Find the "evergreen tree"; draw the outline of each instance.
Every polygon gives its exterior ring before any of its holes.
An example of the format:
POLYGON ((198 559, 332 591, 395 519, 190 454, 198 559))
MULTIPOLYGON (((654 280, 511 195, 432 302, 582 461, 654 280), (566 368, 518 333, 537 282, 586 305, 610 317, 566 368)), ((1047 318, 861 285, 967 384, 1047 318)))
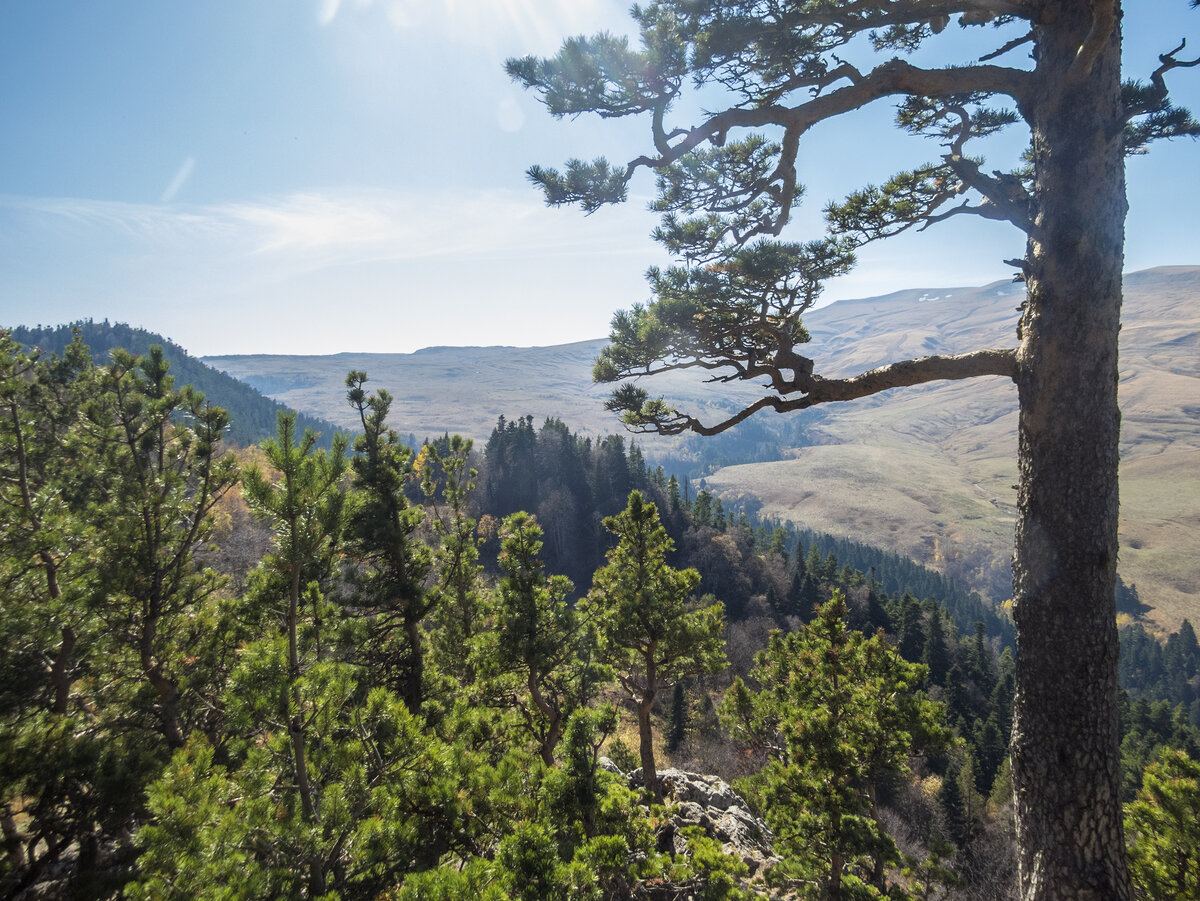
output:
POLYGON ((868 580, 867 607, 867 618, 872 631, 881 629, 889 633, 894 627, 890 617, 880 599, 873 573, 868 580))
POLYGON ((773 632, 767 650, 760 652, 750 678, 762 688, 754 692, 738 677, 721 705, 721 716, 736 738, 766 750, 770 759, 764 771, 743 783, 774 831, 776 852, 784 856, 781 872, 795 887, 818 885, 820 898, 886 897, 885 868, 899 861, 899 851, 881 823, 877 793, 881 778, 905 772, 909 756, 917 747, 945 745, 951 736, 943 724, 941 707, 921 697, 916 689, 926 674, 920 665, 906 663, 880 635, 869 638, 847 628, 845 599, 837 592, 814 621, 796 633, 773 632))
POLYGON ((991 648, 987 644, 985 628, 982 622, 975 622, 974 627, 974 638, 968 652, 968 673, 984 695, 988 695, 994 689, 996 682, 996 675, 991 648))
POLYGON ((430 550, 416 535, 423 518, 423 510, 410 504, 404 489, 414 474, 412 451, 400 443, 397 434, 385 424, 393 397, 383 390, 369 396, 363 388, 368 379, 364 372, 352 371, 346 377, 349 404, 356 410, 364 432, 354 440, 355 455, 351 462, 355 500, 347 519, 347 536, 359 566, 351 573, 357 590, 352 605, 372 618, 362 655, 379 683, 396 689, 413 715, 419 712, 423 697, 425 647, 420 624, 431 608, 431 599, 425 591, 425 581, 432 565, 430 550), (400 621, 399 642, 393 628, 396 621, 400 621))
POLYGON ((1142 788, 1135 801, 1126 807, 1126 829, 1130 838, 1129 852, 1130 868, 1134 884, 1143 897, 1156 899, 1193 899, 1200 896, 1200 764, 1178 751, 1164 750, 1145 772, 1142 788))
POLYGON ((709 527, 714 526, 714 498, 708 490, 702 489, 697 494, 692 507, 692 520, 694 525, 698 527, 709 527))
POLYGON ((688 715, 686 691, 682 682, 678 682, 673 686, 666 736, 666 746, 668 751, 673 753, 679 750, 686 736, 688 727, 688 715))
POLYGON ((798 615, 801 621, 806 623, 812 621, 821 602, 821 592, 817 580, 810 574, 806 574, 801 584, 797 604, 798 615))
POLYGON ((555 57, 510 59, 508 74, 538 94, 555 116, 643 117, 647 148, 623 163, 571 160, 565 172, 534 165, 528 173, 552 204, 578 204, 587 211, 625 200, 635 174, 655 172, 661 225, 654 234, 678 264, 648 272, 654 299, 617 316, 594 375, 618 386, 608 405, 645 432, 718 434, 763 410, 785 413, 937 380, 1000 376, 1015 382, 1020 406, 1014 614, 1019 641, 1014 759, 1022 890, 1029 901, 1066 895, 1123 898, 1129 895, 1118 795, 1116 583, 1119 443, 1118 368, 1126 198, 1123 160, 1159 139, 1200 135, 1200 122, 1171 103, 1165 75, 1192 65, 1176 35, 1165 36, 1157 67, 1141 82, 1123 72, 1121 34, 1133 15, 1154 23, 1149 5, 1090 0, 935 3, 907 0, 765 4, 756 0, 660 0, 632 8, 641 46, 610 33, 571 39, 555 57), (848 270, 857 246, 966 215, 1007 222, 1026 246, 1022 257, 1011 261, 1026 289, 1018 332, 1019 346, 902 360, 850 377, 822 377, 801 349, 811 338, 801 319, 818 302, 824 281, 848 270), (825 209, 829 234, 806 244, 781 239, 802 194, 799 157, 814 127, 885 99, 898 105, 897 126, 939 144, 934 160, 857 191, 825 209), (697 367, 715 379, 767 385, 767 394, 709 423, 626 379, 697 367), (1028 129, 1029 142, 997 168, 968 149, 1013 125, 1028 129), (990 24, 999 29, 987 48, 943 35, 955 16, 963 27, 990 24), (1098 857, 1113 863, 1101 874, 1093 864, 1098 857))
POLYGON ((212 726, 213 695, 224 676, 220 661, 206 652, 222 640, 205 634, 214 624, 220 576, 199 564, 196 553, 212 533, 212 509, 236 479, 236 465, 218 446, 229 417, 189 388, 176 389, 160 347, 140 358, 115 350, 110 366, 95 368, 82 342, 73 338, 61 357, 28 355, 5 333, 0 333, 0 432, 6 451, 0 463, 0 518, 6 551, 0 561, 0 641, 3 645, 0 698, 0 789, 6 853, 0 874, 0 890, 18 895, 53 866, 61 873, 63 891, 80 898, 116 894, 126 879, 132 823, 143 813, 146 786, 191 729, 212 726))
POLYGON ((963 790, 961 776, 964 768, 956 764, 951 767, 942 778, 938 793, 938 801, 945 818, 947 837, 959 847, 964 848, 968 845, 971 834, 971 823, 963 790))
POLYGON ((989 708, 996 719, 1000 737, 1006 748, 1011 737, 1012 723, 1012 714, 1014 698, 1015 684, 1013 673, 1009 671, 1004 673, 997 682, 989 701, 989 708))
POLYGON ((127 660, 126 677, 133 674, 149 683, 155 694, 159 729, 170 748, 182 747, 188 727, 181 710, 181 638, 189 617, 218 586, 219 576, 194 565, 195 548, 210 534, 212 508, 237 478, 233 456, 219 454, 218 444, 229 417, 189 388, 176 389, 160 347, 141 359, 119 350, 112 352, 112 363, 103 370, 103 395, 89 409, 90 426, 99 438, 99 459, 110 478, 93 514, 107 523, 98 568, 102 574, 99 588, 106 601, 99 614, 109 627, 105 632, 111 661, 127 660))
POLYGON ((840 563, 835 552, 831 550, 826 556, 820 568, 820 577, 822 582, 836 584, 840 570, 840 563))
POLYGON ((924 665, 928 668, 930 684, 939 685, 944 683, 951 663, 949 650, 944 632, 940 607, 935 606, 930 614, 925 644, 922 657, 924 665))
POLYGON ((956 722, 967 717, 971 714, 964 673, 958 663, 953 663, 947 673, 944 685, 943 701, 947 710, 947 719, 951 722, 956 722))
POLYGON ((920 604, 913 596, 906 594, 901 600, 899 633, 898 638, 898 650, 905 660, 915 663, 922 661, 926 639, 923 623, 924 614, 920 604))
MULTIPOLYGON (((316 434, 308 430, 297 441, 294 415, 280 413, 277 438, 263 444, 265 458, 281 477, 277 484, 256 466, 245 472, 246 498, 258 513, 277 525, 279 547, 273 563, 287 580, 282 628, 286 638, 286 678, 279 693, 279 718, 289 736, 293 778, 297 787, 304 822, 310 827, 320 824, 319 786, 314 785, 309 760, 309 742, 314 716, 321 710, 320 699, 307 695, 301 629, 301 603, 306 601, 313 611, 311 643, 316 657, 321 658, 321 609, 323 598, 316 581, 304 581, 305 575, 329 565, 336 551, 342 534, 344 497, 339 485, 346 468, 347 437, 338 436, 330 453, 315 450, 316 434)), ((324 893, 326 875, 324 861, 312 855, 307 862, 312 892, 324 893)))
POLYGON ((784 601, 781 606, 784 614, 800 617, 803 610, 803 592, 806 575, 800 567, 795 567, 789 580, 784 601))
POLYGON ((766 553, 777 556, 786 564, 789 560, 788 547, 788 532, 781 527, 776 527, 771 533, 769 543, 766 549, 766 553))
POLYGON ((817 545, 813 542, 809 547, 805 560, 805 571, 814 581, 818 582, 822 579, 823 573, 823 558, 817 545))
POLYGON ((516 677, 511 687, 517 691, 516 705, 529 732, 533 735, 543 763, 554 766, 554 754, 571 711, 587 702, 590 688, 599 675, 580 660, 581 645, 586 638, 575 611, 565 602, 573 587, 564 576, 546 576, 539 556, 542 531, 534 518, 525 512, 507 516, 501 530, 502 549, 499 563, 505 575, 497 587, 495 645, 482 645, 484 664, 496 667, 502 675, 516 677))
POLYGON ((671 513, 677 513, 682 507, 682 498, 678 481, 673 473, 667 483, 667 494, 671 513))
POLYGON ((983 721, 977 721, 972 738, 975 759, 977 764, 976 781, 976 789, 985 796, 990 795, 993 787, 995 777, 1008 752, 1008 742, 1001 732, 996 712, 994 711, 983 721))
POLYGON ((479 553, 475 520, 468 513, 468 499, 475 486, 476 471, 469 466, 473 442, 454 435, 444 453, 432 445, 424 445, 416 468, 421 472, 423 491, 433 503, 427 510, 439 541, 434 553, 435 580, 429 591, 429 604, 439 612, 439 626, 432 638, 432 648, 442 672, 460 684, 471 684, 475 677, 469 652, 475 637, 483 628, 481 605, 479 553), (436 503, 437 485, 441 486, 441 504, 436 503))
POLYGON ((664 558, 674 545, 660 523, 656 506, 634 490, 624 511, 605 520, 605 527, 619 538, 617 546, 608 554, 608 563, 596 572, 592 589, 581 607, 600 633, 602 658, 613 666, 619 683, 637 712, 644 785, 653 794, 659 793, 650 712, 659 693, 685 677, 721 670, 725 666, 722 609, 720 602, 696 609, 691 598, 701 578, 694 569, 677 570, 667 565, 664 558))

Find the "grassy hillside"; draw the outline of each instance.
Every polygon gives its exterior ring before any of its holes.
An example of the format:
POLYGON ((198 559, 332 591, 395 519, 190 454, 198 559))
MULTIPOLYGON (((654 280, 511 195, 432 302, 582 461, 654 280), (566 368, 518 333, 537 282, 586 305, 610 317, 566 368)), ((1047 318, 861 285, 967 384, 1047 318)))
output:
MULTIPOLYGON (((809 527, 900 551, 987 590, 997 600, 1007 596, 1015 505, 1016 396, 1012 383, 996 378, 900 389, 875 397, 783 417, 756 416, 729 438, 674 440, 645 437, 646 456, 672 462, 766 460, 721 468, 707 477, 709 488, 762 501, 764 512, 809 527)), ((1175 626, 1183 617, 1200 618, 1200 267, 1167 267, 1128 275, 1122 349, 1123 437, 1121 571, 1164 625, 1175 626)), ((450 431, 485 438, 499 415, 557 416, 584 433, 603 434, 618 428, 602 405, 605 389, 590 382, 590 367, 602 340, 552 347, 432 347, 413 354, 345 354, 311 357, 248 356, 207 358, 207 362, 289 405, 349 425, 341 384, 347 369, 362 368, 397 397, 393 417, 398 430, 424 436, 450 431)), ((845 375, 908 356, 960 352, 984 346, 1013 346, 1022 286, 1002 282, 982 287, 904 291, 882 297, 834 303, 807 318, 819 373, 845 375)), ((651 390, 679 398, 715 419, 756 395, 754 389, 711 386, 684 374, 647 382, 651 390)))
MULTIPOLYGON (((161 335, 121 323, 97 322, 89 320, 69 325, 30 328, 21 326, 12 330, 14 338, 25 345, 60 354, 72 339, 72 329, 78 329, 96 361, 100 363, 107 362, 111 349, 122 348, 138 355, 146 354, 152 345, 161 345, 177 385, 189 384, 205 394, 208 401, 225 409, 232 415, 228 438, 234 444, 247 445, 275 435, 277 412, 287 408, 253 387, 214 369, 188 354, 186 350, 161 335)), ((298 416, 299 427, 313 429, 321 434, 323 444, 328 444, 337 428, 332 423, 302 411, 298 416)))
MULTIPOLYGON (((767 512, 816 528, 896 549, 1006 597, 1015 510, 1016 398, 1014 385, 1000 378, 902 389, 837 409, 809 431, 818 445, 795 450, 788 461, 724 468, 707 479, 713 491, 762 497, 767 512)), ((1183 617, 1200 618, 1200 267, 1171 267, 1127 275, 1120 390, 1123 410, 1121 572, 1126 582, 1135 584, 1158 622, 1174 629, 1183 617)), ((921 291, 833 306, 813 317, 814 345, 822 347, 817 366, 836 372, 858 371, 914 352, 951 353, 981 346, 1014 346, 1017 293, 1011 286, 956 290, 918 304, 921 291)))
MULTIPOLYGON (((548 418, 558 418, 583 435, 598 437, 622 430, 617 418, 603 407, 609 388, 591 383, 591 365, 605 341, 597 340, 547 347, 431 347, 407 354, 341 354, 309 356, 263 355, 209 356, 204 361, 287 405, 347 427, 358 425, 345 401, 344 375, 351 369, 366 371, 373 389, 385 388, 395 396, 389 420, 400 434, 414 433, 418 439, 456 433, 483 441, 489 436, 501 414, 511 419, 530 414, 538 425, 548 418)), ((648 458, 680 473, 732 463, 779 458, 783 448, 807 442, 803 433, 813 420, 760 418, 716 439, 648 437, 642 442, 648 458)), ((654 389, 687 399, 714 417, 727 415, 755 394, 755 389, 713 390, 688 373, 679 373, 655 380, 654 389)))

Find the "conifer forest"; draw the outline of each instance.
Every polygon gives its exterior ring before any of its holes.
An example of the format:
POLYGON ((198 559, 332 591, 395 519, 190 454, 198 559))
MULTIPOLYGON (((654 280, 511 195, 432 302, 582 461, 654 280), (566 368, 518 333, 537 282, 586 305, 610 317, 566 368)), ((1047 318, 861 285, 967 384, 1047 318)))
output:
MULTIPOLYGON (((298 33, 348 42, 250 78, 215 49, 164 104, 143 144, 194 146, 156 133, 204 105, 236 122, 240 137, 187 150, 155 207, 95 185, 74 197, 0 197, 4 235, 89 252, 94 268, 7 254, 31 297, 62 301, 99 271, 128 276, 144 309, 178 307, 234 330, 206 306, 211 283, 240 305, 239 339, 269 326, 256 294, 274 292, 277 320, 382 335, 418 320, 534 333, 636 251, 609 232, 585 247, 561 239, 541 202, 581 218, 636 198, 657 216, 645 301, 622 292, 590 374, 609 394, 588 396, 624 435, 506 408, 490 394, 474 436, 399 434, 394 395, 368 373, 375 351, 335 356, 341 429, 258 394, 283 386, 318 394, 311 357, 244 384, 123 323, 0 329, 0 899, 384 899, 388 901, 746 901, 1137 901, 1200 898, 1200 641, 1189 618, 1171 615, 1169 634, 1118 571, 1122 542, 1123 409, 1132 397, 1158 426, 1145 441, 1172 460, 1171 508, 1145 527, 1194 535, 1195 363, 1166 353, 1140 381, 1121 366, 1126 250, 1155 241, 1153 203, 1126 242, 1131 203, 1143 197, 1125 162, 1200 129, 1171 87, 1200 70, 1176 28, 1195 22, 1200 0, 1143 5, 1112 0, 653 0, 632 6, 619 31, 599 29, 492 68, 512 95, 486 99, 490 132, 470 131, 492 86, 474 85, 469 103, 439 89, 473 65, 498 10, 542 24, 531 2, 478 4, 475 50, 421 47, 430 69, 406 81, 392 37, 461 5, 323 1, 298 33), (853 402, 878 406, 948 383, 972 418, 1001 421, 981 393, 1009 404, 1003 440, 970 439, 983 462, 969 501, 926 519, 1000 522, 1002 593, 988 596, 896 553, 759 512, 802 510, 777 485, 721 496, 712 468, 677 471, 676 461, 787 460, 821 421, 853 402), (940 343, 916 325, 873 336, 886 294, 822 331, 824 291, 887 241, 897 265, 924 231, 948 236, 938 266, 982 234, 1008 279, 973 293, 1007 307, 940 343), (386 195, 286 182, 332 133, 343 106, 370 122, 341 146, 362 170, 413 177, 386 195), (539 124, 531 155, 585 144, 558 166, 525 162, 525 206, 486 180, 527 119, 515 96, 562 124, 563 144, 539 124), (260 147, 276 116, 249 102, 299 76, 315 85, 312 109, 260 147), (326 56, 391 92, 360 104, 319 72, 326 56), (838 188, 803 241, 802 175, 838 188), (892 105, 883 132, 925 149, 925 163, 869 136, 880 102, 892 105), (228 143, 261 149, 256 170, 221 172, 228 143), (650 453, 658 435, 708 442, 705 452, 650 453), (766 441, 775 414, 789 414, 793 447, 766 441), (219 253, 161 262, 198 235, 219 253), (492 274, 520 271, 520 292, 492 292, 492 274), (239 195, 270 174, 274 206, 239 195), (174 199, 209 178, 205 203, 174 199), (385 271, 397 284, 362 297, 385 271), (142 247, 108 263, 107 247, 142 247), (852 132, 853 152, 827 149, 852 132), (418 269, 434 277, 404 294, 418 269)), ((31 161, 86 145, 134 183, 144 149, 98 116, 67 132, 27 124, 31 161)), ((1169 302, 1144 313, 1139 359, 1200 344, 1195 326, 1177 321, 1189 294, 1173 287, 1169 302)), ((10 39, 25 68, 16 93, 108 76, 121 51, 68 78, 10 39)), ((468 391, 489 392, 473 348, 427 347, 468 391)), ((177 21, 137 35, 174 69, 177 21)), ((545 365, 535 375, 543 400, 582 380, 545 365)), ((14 115, 55 113, 49 94, 5 106, 14 115)), ((1200 284, 1192 266, 1162 266, 1162 284, 1200 284)), ((45 44, 80 51, 81 17, 45 44)), ((445 408, 399 378, 387 387, 428 408, 445 408)), ((939 293, 920 317, 954 316, 939 293)), ((1175 206, 1195 179, 1161 187, 1175 206)), ((1140 574, 1171 552, 1146 547, 1140 574)), ((43 190, 76 191, 51 170, 43 190)), ((212 21, 196 55, 226 31, 212 21)), ((272 43, 246 40, 238 62, 272 43)), ((908 519, 913 541, 939 541, 908 519)))
MULTIPOLYGON (((501 419, 484 447, 447 435, 410 449, 386 425, 391 398, 359 371, 347 374, 346 397, 363 428, 324 447, 281 412, 274 438, 246 447, 223 442, 228 415, 188 386, 177 386, 160 350, 96 361, 78 337, 59 354, 29 351, 6 335, 0 344, 4 523, 0 770, 4 795, 2 889, 6 897, 257 898, 1017 898, 1009 755, 1014 679, 1012 624, 960 586, 890 553, 750 517, 645 460, 636 442, 584 439, 559 420, 501 419), (681 795, 680 786, 700 777, 723 786, 740 829, 681 795)), ((1133 876, 1150 897, 1191 897, 1195 882, 1194 818, 1200 773, 1200 645, 1189 623, 1162 643, 1138 625, 1122 635, 1122 782, 1133 876)))

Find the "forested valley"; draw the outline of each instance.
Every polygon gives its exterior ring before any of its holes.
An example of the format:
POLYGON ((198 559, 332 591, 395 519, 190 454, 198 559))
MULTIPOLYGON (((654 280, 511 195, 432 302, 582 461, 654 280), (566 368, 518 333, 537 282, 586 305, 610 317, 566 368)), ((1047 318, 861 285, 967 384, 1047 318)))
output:
MULTIPOLYGON (((356 436, 317 436, 280 411, 275 438, 252 446, 230 441, 230 415, 175 379, 161 352, 91 354, 79 338, 40 355, 5 333, 0 339, 0 493, 4 546, 0 567, 0 781, 4 801, 0 893, 9 898, 964 898, 1017 898, 1009 749, 1014 685, 1012 622, 963 587, 894 554, 731 509, 701 485, 646 463, 642 449, 618 436, 583 438, 560 420, 501 419, 483 448, 449 434, 410 448, 386 425, 391 398, 359 371, 347 374, 347 400, 363 426, 356 436), (699 778, 724 798, 720 817, 682 794, 699 778)), ((1146 898, 1195 897, 1200 844, 1194 814, 1200 801, 1200 647, 1191 624, 1163 637, 1136 624, 1137 590, 1122 588, 1122 761, 1131 872, 1146 898)))

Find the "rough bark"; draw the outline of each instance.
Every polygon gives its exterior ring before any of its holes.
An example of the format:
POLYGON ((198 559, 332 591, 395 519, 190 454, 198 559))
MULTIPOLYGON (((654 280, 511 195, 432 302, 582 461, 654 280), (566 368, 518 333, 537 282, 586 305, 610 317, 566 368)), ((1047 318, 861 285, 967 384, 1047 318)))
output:
POLYGON ((563 727, 563 718, 560 710, 551 705, 541 691, 538 682, 538 673, 531 666, 527 678, 527 685, 533 704, 546 721, 546 730, 541 738, 540 755, 547 767, 552 767, 555 763, 554 752, 561 738, 563 727))
POLYGON ((414 715, 419 715, 423 699, 424 660, 422 638, 420 627, 421 612, 418 608, 418 598, 410 597, 405 602, 404 624, 409 646, 409 660, 403 688, 404 702, 409 712, 414 715))
POLYGON ((161 662, 156 659, 155 650, 161 605, 158 590, 148 604, 147 610, 143 617, 142 633, 139 640, 139 659, 143 674, 158 694, 163 737, 170 748, 176 749, 184 747, 185 737, 179 707, 179 693, 175 682, 164 673, 161 662))
POLYGON ((1092 2, 1059 2, 1054 23, 1036 26, 1038 89, 1023 111, 1032 128, 1036 171, 1036 236, 1028 248, 1028 292, 1017 359, 1019 398, 1019 510, 1014 561, 1014 612, 1019 646, 1012 748, 1021 888, 1024 899, 1129 899, 1119 789, 1115 598, 1117 550, 1119 411, 1117 401, 1117 342, 1122 291, 1123 225, 1126 209, 1121 136, 1120 33, 1114 28, 1100 47, 1095 44, 1092 2), (1091 58, 1080 78, 1079 51, 1087 42, 1091 58))
POLYGON ((640 754, 643 776, 643 783, 647 790, 658 799, 660 790, 653 750, 651 711, 654 697, 652 693, 648 693, 637 701, 640 754))
MULTIPOLYGON (((709 426, 691 416, 677 414, 670 420, 659 420, 632 430, 672 435, 690 431, 705 436, 720 434, 762 410, 770 409, 778 413, 792 412, 831 402, 845 402, 873 395, 893 388, 906 387, 942 380, 959 380, 991 375, 1015 377, 1014 351, 1007 349, 991 349, 951 356, 933 356, 894 362, 845 379, 825 378, 814 374, 798 375, 791 381, 786 391, 803 391, 803 396, 790 399, 779 395, 765 396, 727 419, 709 426)), ((665 366, 643 374, 653 374, 692 366, 687 364, 683 366, 665 366)))
POLYGON ((54 693, 53 712, 57 714, 66 714, 69 708, 71 681, 70 666, 78 637, 69 625, 63 625, 60 631, 62 640, 49 671, 50 680, 54 693))

